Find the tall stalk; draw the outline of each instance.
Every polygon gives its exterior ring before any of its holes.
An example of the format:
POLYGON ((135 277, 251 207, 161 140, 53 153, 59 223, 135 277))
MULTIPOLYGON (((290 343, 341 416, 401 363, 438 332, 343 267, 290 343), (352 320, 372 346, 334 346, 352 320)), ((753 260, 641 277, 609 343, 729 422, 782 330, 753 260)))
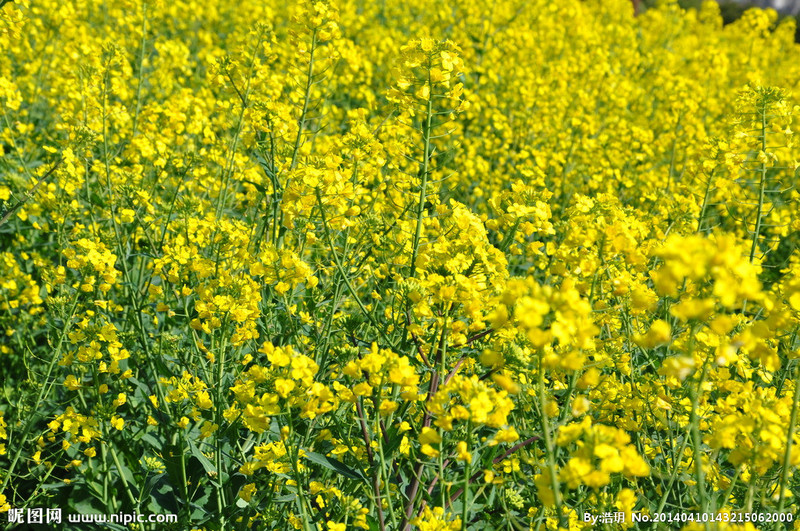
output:
MULTIPOLYGON (((422 130, 423 144, 423 155, 422 166, 420 170, 420 180, 421 178, 416 218, 416 225, 412 247, 412 253, 410 267, 409 278, 414 278, 416 273, 416 262, 419 249, 423 226, 423 221, 427 190, 429 166, 432 117, 433 113, 431 96, 429 95, 426 105, 426 113, 422 130)), ((428 76, 428 82, 430 85, 430 73, 428 76)))
POLYGON ((760 173, 759 182, 759 191, 755 223, 751 248, 749 258, 751 263, 754 261, 758 240, 762 225, 763 211, 765 196, 767 173, 766 161, 763 157, 766 151, 766 127, 767 123, 766 110, 766 104, 761 103, 758 110, 760 117, 760 147, 759 166, 756 172, 760 173))
MULTIPOLYGON (((795 366, 795 373, 794 382, 795 386, 792 403, 789 425, 787 431, 786 449, 783 458, 782 468, 779 486, 779 496, 777 512, 781 514, 785 505, 785 492, 791 464, 791 455, 793 448, 793 436, 796 428, 798 409, 798 404, 800 400, 800 370, 795 366)), ((779 524, 775 524, 777 530, 779 524)))

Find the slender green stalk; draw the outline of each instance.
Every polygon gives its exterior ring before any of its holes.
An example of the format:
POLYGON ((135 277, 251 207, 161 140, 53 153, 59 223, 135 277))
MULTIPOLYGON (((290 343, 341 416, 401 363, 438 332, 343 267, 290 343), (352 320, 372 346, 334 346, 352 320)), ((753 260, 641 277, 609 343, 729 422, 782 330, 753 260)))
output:
POLYGON ((21 434, 19 443, 14 445, 16 450, 6 471, 4 471, 4 477, 2 485, 0 485, 0 493, 4 492, 12 476, 21 456, 23 449, 27 448, 25 442, 30 431, 41 416, 40 411, 41 406, 44 399, 52 388, 52 385, 46 385, 51 379, 52 373, 57 363, 61 357, 61 346, 70 329, 70 322, 74 316, 78 303, 78 295, 76 294, 68 317, 65 319, 64 328, 54 349, 49 363, 47 367, 43 385, 39 386, 39 390, 32 409, 32 414, 28 417, 21 434))
MULTIPOLYGON (((222 473, 222 449, 221 432, 218 428, 215 432, 215 460, 217 476, 217 481, 213 483, 215 488, 215 494, 219 511, 219 522, 222 529, 226 526, 225 510, 226 504, 226 499, 221 479, 222 473)), ((222 412, 224 408, 223 400, 223 381, 226 374, 226 359, 227 349, 225 343, 225 339, 223 336, 218 363, 217 379, 215 393, 215 419, 218 426, 222 426, 222 412)))
POLYGON ((547 469, 550 476, 552 491, 553 489, 554 501, 560 526, 564 525, 564 519, 562 511, 562 503, 560 491, 560 484, 558 479, 555 458, 555 447, 550 430, 549 420, 546 411, 546 401, 544 379, 544 375, 543 354, 540 349, 538 359, 538 390, 540 406, 540 420, 542 431, 542 435, 545 443, 547 464, 547 469))
MULTIPOLYGON (((102 103, 102 134, 103 156, 106 178, 106 191, 111 208, 111 221, 114 232, 117 254, 125 281, 125 289, 132 306, 134 321, 138 327, 142 345, 145 351, 145 359, 154 381, 158 382, 158 374, 150 347, 150 339, 144 324, 141 301, 137 295, 137 291, 132 287, 140 283, 134 284, 128 263, 123 238, 118 224, 116 220, 116 204, 113 197, 113 189, 111 178, 109 151, 109 134, 107 120, 107 111, 108 89, 110 69, 108 64, 103 78, 102 103)), ((160 385, 156 383, 155 386, 160 405, 165 408, 169 418, 173 418, 169 404, 160 385)), ((186 505, 188 511, 188 494, 186 482, 185 460, 181 458, 181 472, 184 483, 183 487, 186 505)))
POLYGON ((249 64, 244 93, 240 91, 233 80, 232 76, 228 76, 241 101, 240 112, 237 120, 236 129, 232 140, 224 173, 222 192, 218 198, 216 208, 216 217, 219 218, 227 200, 230 179, 234 172, 235 156, 241 134, 244 127, 244 120, 245 114, 249 106, 249 98, 251 89, 251 85, 257 54, 261 47, 263 40, 263 32, 259 34, 257 43, 253 50, 249 64))
POLYGON ((321 218, 326 239, 336 266, 348 290, 359 307, 361 311, 367 318, 383 339, 391 348, 395 348, 392 342, 386 333, 385 329, 377 323, 374 317, 366 308, 355 290, 346 274, 334 245, 325 215, 320 190, 317 188, 316 193, 317 201, 320 208, 321 218))
POLYGON ((22 207, 33 195, 36 191, 55 171, 59 167, 63 161, 63 159, 58 159, 48 171, 41 177, 37 181, 31 189, 27 191, 24 197, 13 206, 3 213, 2 217, 0 217, 0 226, 6 223, 14 213, 22 207))
MULTIPOLYGON (((760 174, 759 187, 759 192, 753 238, 749 258, 751 264, 754 260, 759 237, 762 225, 762 221, 767 177, 767 169, 765 161, 761 161, 759 167, 756 171, 760 174)), ((766 106, 764 105, 759 110, 761 121, 760 137, 761 143, 761 154, 765 153, 767 148, 766 143, 766 106)))
POLYGON ((466 459, 465 464, 463 480, 463 488, 464 498, 462 502, 462 520, 461 527, 462 531, 466 531, 470 505, 471 501, 470 483, 472 470, 471 465, 472 437, 472 426, 471 421, 467 421, 466 438, 467 452, 470 453, 470 458, 466 459))
POLYGON ((147 20, 147 0, 142 1, 142 26, 141 24, 142 37, 140 45, 139 68, 136 93, 136 103, 134 115, 132 121, 132 137, 135 137, 137 133, 139 116, 140 116, 142 97, 141 99, 143 80, 143 72, 146 44, 147 20))
POLYGON ((385 522, 385 518, 382 505, 380 482, 380 471, 376 469, 374 455, 364 413, 362 397, 358 397, 356 401, 356 405, 359 422, 361 427, 362 437, 364 441, 368 464, 373 473, 373 490, 374 502, 378 515, 378 523, 380 531, 385 531, 386 527, 385 522))
MULTIPOLYGON (((790 470, 792 449, 793 449, 793 441, 797 418, 798 410, 798 404, 800 400, 800 378, 797 377, 800 372, 795 366, 795 387, 793 395, 792 405, 789 424, 787 431, 786 447, 783 459, 781 475, 779 485, 779 498, 777 512, 780 513, 784 510, 786 485, 788 480, 790 470)), ((778 525, 776 522, 776 529, 778 529, 778 525)))
POLYGON ((378 453, 380 464, 380 475, 385 491, 384 495, 387 502, 387 509, 392 525, 391 529, 398 529, 398 525, 397 516, 394 510, 393 496, 391 494, 389 479, 387 471, 387 463, 384 451, 383 437, 376 437, 378 445, 378 453))
MULTIPOLYGON (((703 469, 702 460, 703 453, 701 449, 702 439, 700 432, 699 425, 700 420, 698 415, 699 401, 699 397, 707 374, 708 366, 707 359, 703 366, 699 380, 696 387, 691 387, 691 401, 690 426, 693 450, 693 456, 698 495, 700 503, 700 511, 707 512, 709 507, 705 481, 705 474, 703 469)), ((708 522, 704 522, 704 527, 708 529, 708 522)))
MULTIPOLYGON (((423 154, 422 167, 420 171, 420 180, 421 178, 416 218, 416 224, 413 242, 412 243, 412 254, 410 264, 409 278, 414 278, 416 273, 416 262, 419 250, 422 233, 429 172, 429 163, 431 147, 431 134, 432 118, 433 114, 431 97, 429 96, 427 100, 426 109, 426 115, 422 131, 423 139, 423 154)), ((430 83, 430 73, 429 75, 429 85, 430 83)))
MULTIPOLYGON (((295 486, 297 494, 297 505, 300 512, 304 531, 311 531, 309 524, 310 518, 307 509, 307 500, 302 486, 303 480, 299 468, 299 446, 292 444, 287 444, 285 440, 284 443, 290 456, 292 470, 296 484, 295 486)), ((294 425, 291 407, 287 407, 287 413, 289 424, 289 433, 287 438, 293 437, 294 433, 294 425)), ((317 529, 318 525, 314 525, 313 529, 317 529)))
MULTIPOLYGON (((108 431, 108 427, 106 423, 102 423, 101 426, 103 438, 102 445, 103 450, 107 447, 114 463, 125 493, 131 505, 132 510, 138 512, 139 505, 124 474, 118 454, 108 431)), ((90 409, 82 392, 78 390, 78 397, 84 409, 88 411, 90 409)), ((105 409, 102 398, 99 394, 98 401, 101 409, 105 409)), ((147 526, 142 525, 143 531, 147 529, 147 526)))
POLYGON ((311 36, 311 45, 309 51, 309 59, 306 76, 306 84, 305 88, 302 108, 300 117, 298 121, 298 129, 293 148, 290 166, 290 171, 295 168, 298 160, 298 156, 302 141, 302 137, 306 122, 309 103, 310 103, 311 89, 314 79, 314 58, 317 45, 317 30, 313 29, 311 36))
POLYGON ((673 469, 666 486, 663 490, 662 496, 656 509, 654 512, 658 513, 662 511, 666 505, 667 500, 680 469, 682 455, 688 445, 690 438, 688 434, 684 437, 680 448, 676 455, 675 453, 672 458, 673 464, 673 469))
POLYGON ((697 227, 696 232, 701 232, 703 228, 703 222, 705 218, 709 202, 712 186, 714 171, 712 170, 708 177, 705 190, 700 212, 698 218, 697 227))

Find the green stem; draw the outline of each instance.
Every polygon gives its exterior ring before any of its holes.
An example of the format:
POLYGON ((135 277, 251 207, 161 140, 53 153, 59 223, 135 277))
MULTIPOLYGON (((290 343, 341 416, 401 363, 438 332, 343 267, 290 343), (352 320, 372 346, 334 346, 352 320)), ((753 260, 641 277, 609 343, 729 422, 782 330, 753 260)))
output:
POLYGON ((227 200, 230 177, 234 174, 235 156, 241 134, 244 127, 244 120, 245 114, 249 106, 249 98, 256 57, 263 41, 263 32, 259 37, 250 59, 244 93, 242 94, 234 82, 232 76, 229 75, 229 79, 240 98, 241 102, 241 107, 237 122, 236 129, 232 140, 224 174, 222 192, 217 199, 216 212, 216 217, 219 218, 227 200))
POLYGON ((546 400, 544 382, 544 376, 543 353, 540 349, 538 359, 538 389, 540 405, 540 419, 543 437, 545 443, 546 451, 547 466, 551 481, 551 487, 553 491, 554 501, 558 515, 559 526, 564 525, 563 516, 561 508, 562 504, 560 492, 560 486, 557 474, 555 459, 555 451, 554 442, 551 435, 549 421, 546 409, 546 400))
MULTIPOLYGON (((767 170, 765 161, 761 163, 757 171, 760 173, 759 194, 753 238, 749 259, 751 263, 754 261, 757 245, 762 223, 763 207, 765 198, 766 180, 766 176, 767 170)), ((760 108, 761 122, 761 152, 766 153, 766 107, 760 108)))
MULTIPOLYGON (((699 403, 699 398, 708 370, 708 358, 703 365, 698 383, 695 389, 693 386, 690 391, 691 398, 690 428, 692 437, 693 455, 697 485, 698 496, 700 504, 700 510, 704 512, 708 512, 708 502, 705 481, 705 476, 702 464, 702 457, 703 453, 701 450, 702 438, 700 432, 699 425, 700 421, 698 413, 699 403)), ((689 349, 689 355, 692 356, 693 346, 693 340, 689 349)), ((704 527, 708 528, 707 522, 704 527)), ((692 335, 694 338, 694 329, 692 335)))
MULTIPOLYGON (((785 501, 785 489, 788 479, 790 469, 792 446, 793 448, 793 437, 796 425, 798 409, 798 403, 800 400, 800 382, 798 382, 798 375, 799 371, 795 367, 795 385, 788 429, 787 434, 787 438, 779 487, 779 492, 778 513, 783 512, 785 501)), ((776 529, 778 528, 776 523, 776 529)))
POLYGON ((700 213, 698 217, 698 223, 696 232, 702 232, 702 226, 707 210, 709 198, 710 196, 714 171, 712 170, 708 177, 708 181, 706 183, 706 187, 703 199, 700 213))
MULTIPOLYGON (((226 527, 226 520, 224 514, 224 510, 226 505, 222 482, 221 429, 215 430, 215 458, 217 473, 216 483, 214 483, 216 496, 219 512, 219 522, 222 529, 226 527)), ((226 354, 227 352, 224 335, 221 344, 217 377, 215 413, 216 422, 218 426, 222 426, 222 412, 224 408, 223 399, 223 380, 226 373, 225 370, 226 354)))
POLYGON ((371 446, 371 440, 367 426, 364 411, 362 397, 358 397, 355 403, 366 451, 367 459, 370 468, 373 472, 372 481, 373 479, 373 485, 374 504, 378 514, 379 522, 379 530, 386 531, 385 518, 382 505, 380 483, 380 471, 376 469, 375 464, 374 453, 371 446))
POLYGON ((136 105, 134 115, 132 121, 132 138, 136 136, 138 125, 138 121, 141 109, 141 96, 143 80, 143 71, 146 43, 147 15, 147 2, 143 0, 142 5, 142 27, 141 25, 142 37, 140 47, 139 68, 136 93, 136 105))
POLYGON ((427 101, 425 123, 422 130, 423 138, 423 158, 421 172, 421 180, 418 203, 415 232, 412 247, 409 278, 414 278, 416 273, 416 262, 418 254, 422 232, 424 211, 426 199, 429 169, 430 145, 432 114, 432 101, 430 96, 427 101))
POLYGON ((390 486, 387 470, 387 464, 384 450, 383 437, 376 437, 378 444, 378 453, 380 461, 380 471, 381 479, 385 488, 385 496, 388 505, 387 509, 392 523, 392 529, 398 529, 397 515, 395 513, 393 505, 393 499, 391 495, 390 486))
MULTIPOLYGON (((299 454, 299 449, 296 445, 288 444, 284 440, 284 443, 291 457, 291 465, 294 477, 296 483, 297 501, 298 508, 301 514, 301 518, 304 531, 310 531, 309 520, 309 516, 307 510, 307 501, 302 487, 303 483, 300 471, 298 466, 299 454)), ((294 436, 293 419, 291 412, 291 407, 287 407, 287 412, 289 423, 289 433, 287 438, 294 436)), ((316 524, 313 529, 317 529, 316 524)))
POLYGON ((361 311, 366 317, 381 336, 384 341, 393 349, 395 348, 383 327, 379 326, 372 315, 366 308, 351 283, 345 272, 339 257, 335 250, 334 245, 327 222, 322 201, 320 190, 317 187, 316 192, 317 201, 319 205, 321 218, 326 239, 336 266, 348 290, 361 311))
POLYGON ((290 171, 296 167, 298 155, 302 140, 302 136, 305 126, 308 108, 310 101, 311 88, 313 84, 314 72, 314 59, 317 43, 316 38, 317 30, 313 29, 311 37, 311 44, 309 54, 309 59, 306 76, 306 83, 303 104, 300 117, 298 121, 298 130, 293 149, 290 167, 290 171))
MULTIPOLYGON (((472 470, 471 469, 471 460, 469 457, 465 462, 464 476, 463 481, 464 485, 463 488, 464 498, 462 504, 462 522, 461 527, 462 531, 466 531, 470 504, 470 483, 472 470)), ((471 421, 467 422, 466 438, 467 452, 471 452, 471 442, 472 428, 471 421)))
POLYGON ((41 385, 32 409, 32 413, 29 417, 22 431, 21 440, 16 445, 16 450, 13 458, 8 468, 5 472, 3 482, 0 488, 0 493, 4 492, 20 458, 22 451, 26 446, 25 442, 31 429, 41 416, 40 411, 42 403, 45 397, 52 390, 52 385, 46 385, 50 380, 54 368, 61 356, 61 346, 70 329, 70 322, 75 314, 78 302, 78 295, 76 294, 69 316, 65 320, 65 325, 54 350, 46 371, 43 385, 41 385))

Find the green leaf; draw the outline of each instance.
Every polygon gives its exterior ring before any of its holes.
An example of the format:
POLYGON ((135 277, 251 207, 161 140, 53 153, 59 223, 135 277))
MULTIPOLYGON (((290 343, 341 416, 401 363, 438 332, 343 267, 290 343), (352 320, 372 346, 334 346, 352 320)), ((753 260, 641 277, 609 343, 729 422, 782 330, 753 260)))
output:
POLYGON ((68 486, 66 483, 60 482, 56 482, 52 483, 49 483, 40 485, 41 489, 46 491, 60 489, 64 488, 68 486))
POLYGON ((267 194, 267 188, 262 185, 253 181, 245 179, 241 179, 242 182, 249 184, 256 188, 257 191, 263 194, 267 194))
POLYGON ((395 426, 391 426, 387 432, 388 442, 384 446, 384 452, 385 456, 390 457, 398 450, 402 442, 403 436, 395 426))
POLYGON ((164 447, 164 444, 160 441, 153 435, 149 433, 144 433, 140 438, 140 440, 155 448, 160 449, 164 447))
POLYGON ((215 476, 217 471, 216 468, 210 460, 204 455, 193 441, 190 440, 188 441, 192 455, 200 462, 204 469, 206 473, 212 476, 215 476))
POLYGON ((305 452, 305 458, 314 463, 318 464, 335 472, 338 474, 351 479, 366 480, 365 476, 359 471, 349 467, 337 459, 329 457, 313 452, 305 452))

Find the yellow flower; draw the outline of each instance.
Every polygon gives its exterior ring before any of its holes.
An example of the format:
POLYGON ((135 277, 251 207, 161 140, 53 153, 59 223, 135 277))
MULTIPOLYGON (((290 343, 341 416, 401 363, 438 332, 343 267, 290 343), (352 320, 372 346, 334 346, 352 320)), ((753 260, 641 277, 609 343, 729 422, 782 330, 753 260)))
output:
POLYGON ((371 395, 373 391, 371 386, 367 382, 362 382, 353 387, 353 393, 357 396, 367 396, 371 395))
POLYGON ((441 443, 442 439, 437 430, 429 427, 423 427, 420 433, 419 438, 420 443, 424 445, 429 444, 436 444, 441 443))
POLYGON ((81 384, 74 375, 70 374, 66 378, 64 382, 64 386, 68 389, 72 391, 76 391, 81 388, 81 384))
POLYGON ((256 492, 257 490, 254 483, 250 483, 245 485, 240 489, 239 493, 239 497, 243 500, 247 502, 251 501, 252 497, 256 492))
POLYGON ((275 390, 280 396, 284 398, 288 397, 291 392, 296 386, 295 382, 289 379, 282 378, 278 378, 275 382, 275 390))
POLYGON ((686 356, 672 356, 664 361, 659 373, 668 376, 676 378, 681 381, 685 380, 695 369, 695 361, 693 358, 686 356))
POLYGON ((380 403, 379 411, 382 416, 387 416, 397 410, 399 406, 397 402, 390 400, 385 400, 380 403))
POLYGON ((124 421, 121 417, 115 416, 113 416, 110 421, 111 425, 116 429, 121 431, 122 430, 124 425, 124 421))
POLYGON ((459 441, 456 446, 456 456, 459 461, 464 461, 468 463, 472 463, 472 455, 468 449, 467 443, 464 441, 459 441))
POLYGON ((657 345, 669 342, 671 338, 671 327, 666 321, 659 319, 653 322, 645 335, 638 335, 634 336, 634 341, 642 347, 651 348, 657 345))

